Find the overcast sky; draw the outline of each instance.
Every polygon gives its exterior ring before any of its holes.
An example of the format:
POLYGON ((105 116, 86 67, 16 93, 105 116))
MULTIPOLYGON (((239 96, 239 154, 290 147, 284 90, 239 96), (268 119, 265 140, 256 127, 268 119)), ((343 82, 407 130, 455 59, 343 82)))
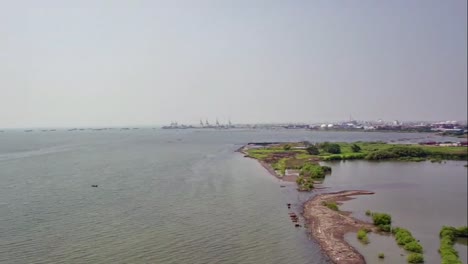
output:
POLYGON ((306 122, 348 119, 351 114, 355 119, 418 120, 465 120, 467 113, 467 0, 433 0, 279 1, 147 1, 0 1, 0 127, 69 126, 102 126, 166 124, 173 120, 185 123, 198 123, 199 118, 224 121, 231 117, 232 123, 297 121, 306 122))

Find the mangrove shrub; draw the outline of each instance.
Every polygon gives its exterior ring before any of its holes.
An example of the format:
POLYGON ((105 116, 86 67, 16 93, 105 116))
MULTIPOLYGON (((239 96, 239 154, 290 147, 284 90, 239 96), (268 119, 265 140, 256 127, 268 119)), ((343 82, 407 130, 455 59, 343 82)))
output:
POLYGON ((440 238, 440 243, 439 252, 441 256, 442 260, 441 264, 460 264, 462 263, 459 258, 458 253, 453 246, 457 237, 468 237, 468 230, 467 226, 465 226, 458 228, 447 226, 443 226, 439 234, 440 238))
POLYGON ((383 213, 373 213, 372 216, 374 225, 378 226, 385 225, 391 225, 391 217, 389 214, 383 213))
POLYGON ((408 255, 407 259, 408 263, 424 263, 424 259, 422 254, 418 253, 410 253, 412 254, 408 255))
POLYGON ((322 150, 331 154, 340 154, 341 152, 341 148, 339 144, 333 143, 326 142, 319 144, 319 146, 322 150))
POLYGON ((370 243, 369 242, 367 234, 367 230, 363 229, 360 229, 357 233, 357 239, 366 244, 370 243))
POLYGON ((353 144, 352 146, 351 144, 351 148, 352 152, 355 152, 356 153, 361 151, 361 147, 359 145, 355 144, 353 144))
POLYGON ((366 157, 366 159, 371 160, 378 160, 404 158, 425 158, 429 155, 428 154, 425 150, 419 147, 409 146, 395 146, 390 148, 377 150, 370 152, 366 157))
POLYGON ((416 253, 422 253, 423 251, 423 249, 421 245, 416 241, 412 241, 408 243, 404 246, 404 248, 405 250, 416 253))
POLYGON ((319 155, 319 150, 315 145, 311 145, 307 147, 306 150, 307 151, 309 155, 319 155))
POLYGON ((300 171, 300 175, 307 176, 305 177, 310 177, 316 179, 321 179, 325 177, 325 172, 329 170, 331 170, 331 168, 329 169, 327 168, 325 169, 321 166, 317 164, 309 163, 307 163, 302 167, 300 171))

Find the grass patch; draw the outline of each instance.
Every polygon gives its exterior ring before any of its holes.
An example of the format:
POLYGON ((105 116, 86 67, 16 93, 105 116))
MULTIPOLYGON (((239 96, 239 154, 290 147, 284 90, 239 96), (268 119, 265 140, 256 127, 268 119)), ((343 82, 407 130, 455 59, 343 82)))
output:
POLYGON ((285 176, 286 166, 287 159, 286 158, 282 158, 277 162, 272 164, 272 166, 275 170, 279 171, 281 176, 285 176))
POLYGON ((324 201, 323 203, 322 201, 322 205, 326 206, 327 207, 332 210, 336 211, 340 211, 339 210, 337 203, 333 201, 329 202, 324 201))

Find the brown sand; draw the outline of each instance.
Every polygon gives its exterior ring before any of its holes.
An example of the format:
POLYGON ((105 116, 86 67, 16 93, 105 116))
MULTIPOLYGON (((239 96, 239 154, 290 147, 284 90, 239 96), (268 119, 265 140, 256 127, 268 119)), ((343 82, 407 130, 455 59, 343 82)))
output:
POLYGON ((332 262, 339 264, 343 263, 350 264, 365 263, 363 256, 347 243, 344 239, 344 234, 351 232, 356 232, 362 228, 368 229, 373 231, 377 231, 374 225, 350 217, 348 212, 334 211, 323 205, 323 202, 338 202, 353 199, 349 196, 362 195, 370 195, 374 192, 362 191, 342 191, 344 192, 321 194, 316 196, 305 204, 304 209, 304 217, 309 223, 309 229, 314 238, 318 241, 324 253, 328 255, 332 262))

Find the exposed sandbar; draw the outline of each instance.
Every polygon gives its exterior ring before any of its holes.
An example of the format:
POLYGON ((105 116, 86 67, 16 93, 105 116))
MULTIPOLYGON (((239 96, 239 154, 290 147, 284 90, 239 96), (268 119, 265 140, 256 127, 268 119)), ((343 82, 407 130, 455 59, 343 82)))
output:
POLYGON ((317 240, 325 254, 330 258, 333 263, 342 264, 340 263, 352 264, 365 263, 364 257, 344 240, 344 234, 351 232, 356 232, 362 228, 368 229, 377 232, 376 228, 373 224, 367 223, 351 217, 349 212, 334 211, 322 204, 325 202, 340 202, 354 199, 350 196, 363 195, 370 195, 374 192, 356 190, 354 191, 345 191, 334 193, 319 194, 304 204, 304 217, 309 224, 309 229, 313 237, 317 240))

